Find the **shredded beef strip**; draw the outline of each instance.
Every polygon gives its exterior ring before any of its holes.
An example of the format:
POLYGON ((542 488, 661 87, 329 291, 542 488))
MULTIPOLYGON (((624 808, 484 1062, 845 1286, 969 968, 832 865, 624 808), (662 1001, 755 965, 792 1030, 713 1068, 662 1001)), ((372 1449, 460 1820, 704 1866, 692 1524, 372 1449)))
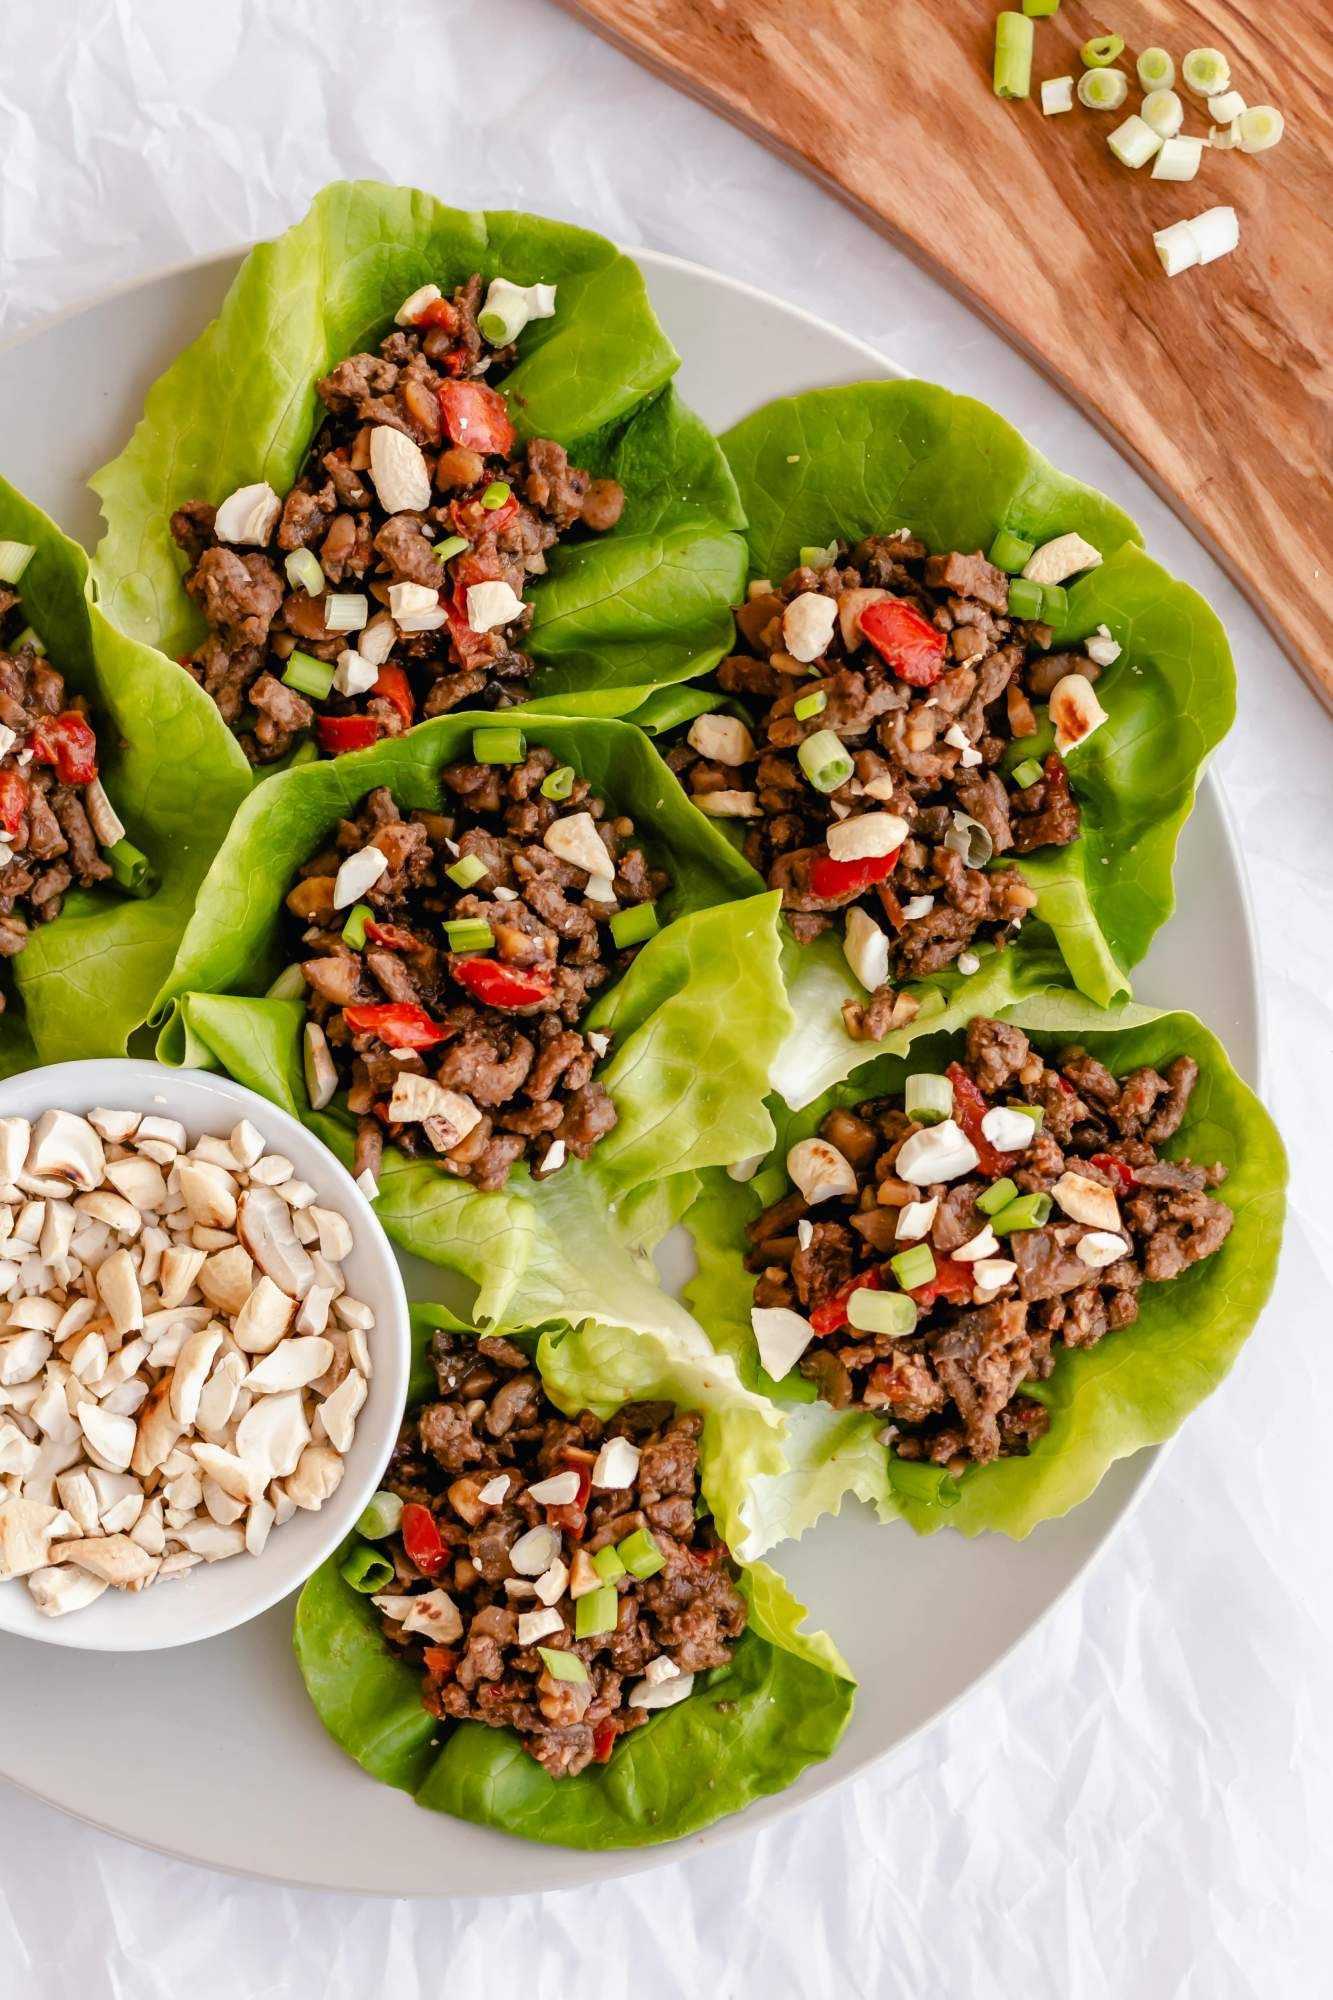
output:
POLYGON ((379 1598, 385 1641, 423 1672, 423 1705, 440 1718, 510 1728, 554 1779, 609 1760, 618 1737, 650 1719, 650 1709, 628 1701, 633 1690, 656 1684, 687 1692, 687 1677, 727 1663, 748 1619, 733 1563, 699 1502, 699 1416, 664 1403, 627 1403, 606 1424, 586 1410, 568 1419, 548 1399, 523 1348, 506 1339, 468 1340, 442 1330, 433 1336, 432 1357, 440 1396, 406 1418, 384 1484, 406 1504, 402 1528, 385 1547, 396 1579, 379 1598), (615 1629, 587 1638, 574 1637, 577 1601, 603 1580, 588 1569, 590 1557, 645 1532, 662 1565, 646 1579, 628 1570, 616 1580, 615 1629), (509 1554, 530 1529, 555 1529, 551 1584, 516 1571, 509 1554), (639 1455, 631 1484, 608 1489, 591 1482, 599 1451, 610 1438, 628 1439, 639 1455), (579 1476, 575 1501, 554 1505, 532 1498, 531 1487, 570 1470, 579 1476), (434 1603, 438 1631, 406 1633, 412 1601, 442 1591, 449 1604, 434 1603), (559 1625, 530 1644, 519 1640, 519 1617, 543 1609, 548 1598, 559 1625), (586 1679, 558 1679, 537 1647, 576 1658, 586 1679), (408 1551, 422 1536, 432 1550, 425 1574, 408 1551), (481 1497, 502 1474, 503 1497, 481 1497))
POLYGON ((811 1319, 816 1333, 799 1366, 827 1400, 883 1411, 888 1421, 882 1439, 903 1459, 926 1460, 960 1473, 968 1465, 1026 1452, 1048 1427, 1047 1411, 1027 1388, 1050 1377, 1059 1347, 1086 1348, 1135 1322, 1142 1284, 1169 1280, 1220 1249, 1233 1224, 1232 1210, 1208 1192, 1226 1178, 1226 1167, 1158 1158, 1156 1148, 1177 1133, 1199 1072, 1191 1057, 1178 1056, 1163 1073, 1145 1067, 1120 1080, 1080 1047, 1064 1049, 1049 1063, 1018 1027, 980 1016, 968 1025, 965 1061, 951 1070, 955 1120, 974 1141, 984 1111, 999 1105, 1030 1105, 1044 1114, 1029 1146, 1001 1155, 982 1144, 980 1165, 958 1181, 915 1187, 894 1173, 901 1146, 922 1126, 906 1115, 901 1098, 872 1100, 830 1113, 819 1129, 856 1172, 857 1193, 810 1207, 795 1189, 749 1224, 747 1268, 756 1274, 755 1304, 792 1309, 811 1319), (976 1262, 956 1257, 993 1219, 975 1205, 990 1185, 1008 1177, 1021 1193, 1049 1196, 1067 1172, 1111 1190, 1119 1209, 1123 1256, 1094 1268, 1079 1255, 1079 1242, 1096 1231, 1068 1217, 1056 1195, 1045 1222, 1004 1235, 987 1256, 1014 1264, 1014 1275, 987 1289, 976 1281, 976 1262), (919 1317, 911 1336, 857 1331, 847 1321, 847 1294, 860 1281, 889 1292, 899 1289, 888 1260, 917 1240, 930 1244, 936 1280, 914 1292, 919 1317), (906 1203, 939 1200, 927 1236, 897 1239, 898 1222, 906 1203))

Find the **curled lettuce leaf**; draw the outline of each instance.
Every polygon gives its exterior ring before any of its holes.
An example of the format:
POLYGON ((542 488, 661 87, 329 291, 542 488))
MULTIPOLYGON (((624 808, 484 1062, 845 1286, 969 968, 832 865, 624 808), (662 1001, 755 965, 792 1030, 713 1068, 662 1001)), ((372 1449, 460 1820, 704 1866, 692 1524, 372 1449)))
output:
POLYGON ((454 210, 419 190, 343 181, 322 190, 301 222, 247 256, 216 319, 149 390, 144 416, 124 451, 93 477, 107 523, 93 568, 103 607, 116 627, 175 656, 197 645, 204 627, 182 587, 183 564, 168 529, 171 512, 190 497, 218 501, 239 485, 265 478, 282 494, 295 480, 320 417, 315 382, 342 357, 378 343, 405 297, 428 281, 447 291, 473 273, 558 284, 556 315, 523 330, 517 364, 503 384, 519 437, 552 436, 598 475, 616 477, 627 487, 626 514, 610 534, 553 551, 548 576, 533 583, 533 696, 565 712, 629 713, 658 686, 685 680, 715 664, 731 643, 730 608, 744 583, 742 517, 733 479, 714 440, 668 386, 680 359, 655 318, 638 267, 600 235, 524 214, 454 210))
MULTIPOLYGON (((764 1795, 781 1789, 834 1748, 849 1718, 854 1690, 849 1670, 827 1635, 800 1631, 805 1614, 776 1573, 761 1563, 742 1571, 751 1619, 729 1665, 699 1676, 692 1695, 619 1741, 609 1763, 556 1783, 510 1732, 470 1722, 447 1729, 421 1707, 419 1675, 385 1646, 374 1607, 342 1579, 335 1555, 307 1582, 298 1601, 293 1642, 308 1691, 326 1729, 372 1776, 410 1792, 422 1806, 529 1839, 593 1850, 656 1844, 693 1833, 764 1795)), ((535 1353, 549 1396, 569 1413, 586 1406, 605 1414, 630 1397, 661 1398, 705 1412, 700 1461, 704 1492, 725 1535, 747 1477, 776 1460, 772 1407, 706 1366, 693 1366, 640 1332, 602 1326, 540 1336, 535 1353)), ((423 1343, 434 1326, 460 1324, 441 1308, 415 1307, 414 1322, 423 1343)))
POLYGON ((914 1044, 909 1061, 899 1054, 880 1056, 804 1111, 784 1117, 777 1105, 778 1143, 756 1178, 740 1187, 719 1173, 706 1174, 687 1221, 696 1244, 700 1272, 685 1296, 720 1352, 736 1362, 743 1380, 801 1408, 786 1440, 787 1467, 779 1480, 756 1480, 750 1514, 755 1546, 768 1547, 783 1534, 798 1535, 851 1492, 926 1534, 948 1524, 971 1536, 989 1529, 1020 1537, 1087 1499, 1113 1461, 1167 1438, 1225 1376, 1255 1324, 1274 1279, 1285 1209, 1286 1162, 1281 1140, 1264 1107, 1232 1068, 1220 1043, 1193 1015, 1126 1004, 1105 1012, 1070 994, 1050 991, 1020 999, 1003 1012, 1047 1054, 1077 1040, 1119 1075, 1143 1065, 1163 1066, 1181 1052, 1195 1057, 1201 1073, 1185 1120, 1168 1150, 1172 1156, 1225 1162, 1230 1172, 1219 1194, 1235 1212, 1235 1225, 1221 1249, 1172 1281, 1143 1285, 1138 1321, 1087 1350, 1058 1350, 1053 1376, 1031 1388, 1050 1409, 1050 1428, 1027 1455, 969 1467, 958 1480, 939 1468, 899 1461, 874 1441, 883 1421, 872 1412, 839 1413, 810 1401, 811 1388, 795 1373, 776 1385, 761 1370, 749 1325, 754 1278, 742 1268, 743 1226, 788 1187, 783 1163, 789 1145, 814 1130, 828 1109, 899 1090, 911 1068, 939 1069, 961 1050, 961 1034, 933 1034, 914 1044))
MULTIPOLYGON (((1001 526, 1037 544, 1072 530, 1103 552, 1104 562, 1070 588, 1066 620, 1054 635, 1053 650, 1074 645, 1104 625, 1123 650, 1097 683, 1109 720, 1068 756, 1071 783, 1082 808, 1083 833, 1071 846, 1023 858, 1021 866, 1038 894, 1042 931, 1026 925, 1012 951, 1046 951, 1053 935, 1074 985, 1102 1006, 1129 992, 1128 975, 1173 907, 1172 871, 1178 835, 1191 809, 1201 767, 1235 716, 1235 674, 1224 630, 1204 600, 1146 556, 1136 524, 1102 495, 1055 469, 997 414, 976 402, 920 381, 881 381, 811 392, 770 403, 722 437, 746 509, 752 574, 779 577, 796 564, 800 547, 908 528, 935 550, 987 548, 1001 526)), ((784 1066, 783 1092, 797 1104, 848 1074, 865 1053, 843 1031, 837 1013, 842 998, 860 994, 832 937, 802 952, 792 997, 799 1028, 784 1066), (807 1071, 801 1046, 809 1034, 821 1042, 821 1060, 807 1071)), ((951 991, 944 982, 926 982, 926 991, 951 991)))
POLYGON ((243 755, 232 741, 217 742, 213 705, 192 680, 160 655, 115 631, 88 598, 88 558, 38 509, 0 479, 0 535, 36 548, 20 583, 25 614, 70 688, 88 698, 97 732, 99 774, 133 841, 152 862, 159 885, 149 897, 133 900, 109 884, 68 894, 56 921, 32 928, 27 948, 10 963, 24 1012, 3 1017, 4 1062, 11 1068, 96 1055, 125 1055, 130 1034, 147 1019, 154 994, 170 966, 200 882, 250 779, 243 755))
MULTIPOLYGON (((790 1021, 780 974, 776 896, 750 893, 756 880, 718 830, 694 810, 643 734, 623 722, 524 712, 528 742, 547 745, 633 818, 649 859, 670 871, 661 930, 589 1012, 587 1025, 613 1035, 612 1049, 600 1073, 616 1104, 619 1122, 591 1154, 539 1184, 516 1172, 502 1192, 482 1194, 433 1165, 386 1150, 377 1212, 399 1246, 458 1272, 479 1289, 472 1311, 480 1323, 533 1325, 557 1317, 674 1327, 679 1338, 698 1338, 688 1315, 659 1290, 648 1251, 688 1206, 699 1172, 769 1148, 774 1130, 763 1099, 767 1071, 790 1021)), ((283 898, 300 866, 372 786, 388 785, 402 808, 439 806, 439 768, 467 753, 477 716, 460 714, 438 718, 369 750, 276 774, 249 793, 210 872, 154 1012, 164 1017, 158 1052, 167 1061, 223 1068, 302 1118, 350 1160, 354 1123, 335 1109, 312 1114, 306 1101, 300 1055, 302 1004, 262 997, 282 967, 283 898)))

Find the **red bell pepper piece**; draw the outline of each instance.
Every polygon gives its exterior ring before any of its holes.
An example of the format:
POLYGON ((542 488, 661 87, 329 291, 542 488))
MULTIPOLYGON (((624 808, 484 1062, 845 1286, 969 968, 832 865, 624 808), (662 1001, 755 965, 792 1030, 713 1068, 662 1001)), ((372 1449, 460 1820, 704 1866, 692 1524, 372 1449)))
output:
POLYGON ((415 315, 412 322, 416 326, 440 326, 451 332, 457 332, 459 325, 459 314, 452 302, 442 297, 431 302, 415 315))
POLYGON ((932 686, 942 674, 947 636, 922 615, 914 606, 902 599, 887 597, 866 606, 858 620, 861 631, 899 678, 913 686, 932 686))
POLYGON ((540 968, 517 968, 504 965, 494 959, 482 957, 462 957, 452 965, 452 975, 481 1004, 502 1008, 522 1008, 538 1004, 550 996, 551 974, 540 968))
POLYGON ((503 398, 496 391, 478 381, 450 381, 442 384, 438 393, 444 427, 453 442, 481 453, 507 456, 513 447, 515 435, 503 398))
POLYGON ((420 1503, 409 1503, 404 1507, 401 1519, 401 1534, 405 1553, 421 1574, 428 1577, 438 1574, 451 1560, 451 1550, 443 1543, 438 1526, 429 1509, 420 1503))
POLYGON ((385 949, 395 951, 408 951, 417 949, 421 941, 409 930, 391 923, 381 923, 367 918, 365 925, 365 934, 368 939, 385 949))
POLYGON ((451 1650, 440 1647, 428 1647, 424 1649, 423 1656, 428 1675, 433 1679, 442 1681, 452 1678, 456 1668, 459 1655, 451 1650))
POLYGON ((1011 1162, 1010 1157, 997 1150, 985 1137, 982 1131, 982 1121, 989 1108, 984 1097, 970 1075, 957 1063, 952 1063, 946 1073, 953 1088, 953 1111, 955 1119, 978 1153, 981 1171, 993 1179, 1005 1175, 1011 1162))
POLYGON ((926 1308, 941 1296, 970 1295, 976 1281, 971 1265, 946 1257, 937 1257, 935 1275, 931 1280, 912 1290, 910 1295, 920 1307, 926 1308))
POLYGON ((483 509, 478 499, 451 502, 449 508, 450 522, 455 532, 471 541, 487 528, 495 533, 517 514, 519 502, 512 494, 499 508, 483 509))
POLYGON ((596 1726, 593 1735, 593 1758, 596 1763, 604 1765, 609 1762, 618 1733, 615 1723, 609 1720, 596 1726))
POLYGON ((810 889, 817 897, 830 900, 858 894, 867 888, 885 880, 893 870, 901 850, 897 847, 886 854, 843 861, 827 856, 818 857, 810 866, 810 889))
POLYGON ((375 718, 361 715, 345 716, 332 716, 320 715, 314 720, 321 748, 327 753, 334 756, 372 746, 380 737, 380 724, 375 718))
POLYGON ((591 1487, 592 1462, 567 1454, 560 1461, 564 1469, 577 1472, 579 1485, 574 1501, 546 1507, 547 1524, 563 1531, 574 1541, 581 1540, 586 1528, 586 1506, 591 1487))
POLYGON ((55 765, 60 783, 70 785, 86 785, 97 777, 95 734, 84 716, 75 711, 68 711, 53 717, 43 717, 35 724, 29 739, 29 747, 37 760, 55 765))
POLYGON ((422 1007, 410 1003, 353 1004, 343 1009, 343 1017, 351 1032, 375 1034, 387 1047, 424 1050, 444 1041, 450 1031, 437 1024, 422 1007))
POLYGON ((474 632, 467 621, 465 604, 461 607, 452 600, 446 600, 444 605, 449 633, 458 662, 462 669, 469 670, 486 667, 495 656, 495 648, 491 634, 474 632))
POLYGON ((1137 1184, 1135 1175, 1129 1165, 1114 1155, 1103 1153, 1091 1155, 1091 1163, 1117 1179, 1122 1193, 1127 1192, 1137 1184))
POLYGON ((0 771, 0 825, 8 835, 13 836, 19 833, 29 797, 28 782, 19 771, 12 769, 0 771))
POLYGON ((392 663, 386 663, 380 667, 377 679, 371 691, 372 695, 388 701, 401 717, 405 728, 410 728, 413 722, 415 706, 407 676, 403 668, 392 663))
POLYGON ((878 1270, 871 1269, 850 1279, 810 1313, 810 1321, 816 1336, 825 1337, 839 1330, 848 1323, 848 1304, 853 1293, 859 1289, 879 1290, 883 1288, 878 1270))

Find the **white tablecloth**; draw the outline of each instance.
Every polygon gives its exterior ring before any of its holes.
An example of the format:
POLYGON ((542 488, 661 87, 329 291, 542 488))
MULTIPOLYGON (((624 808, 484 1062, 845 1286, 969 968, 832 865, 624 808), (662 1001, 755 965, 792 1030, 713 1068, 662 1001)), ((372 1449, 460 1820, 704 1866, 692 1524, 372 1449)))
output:
MULTIPOLYGON (((1226 1389, 1190 1424, 1137 1512, 1077 1594, 944 1723, 869 1775, 776 1829, 595 1893, 484 1905, 364 1903, 230 1880, 134 1850, 13 1792, 0 1793, 0 1991, 28 2000, 393 1994, 403 2000, 454 1992, 745 1995, 1125 1996, 1201 2000, 1326 1990, 1332 1942, 1333 1616, 1321 1399, 1333 1399, 1332 1204, 1319 1207, 1333 1125, 1330 725, 1289 669, 1257 668, 1258 627, 1233 590, 1083 419, 968 313, 825 195, 539 0, 287 0, 281 5, 222 0, 8 0, 0 46, 5 168, 0 203, 1 333, 168 264, 277 232, 326 180, 355 173, 420 184, 458 202, 534 208, 730 270, 838 321, 910 368, 996 404, 1056 460, 1118 497, 1142 521, 1154 550, 1208 594, 1231 627, 1241 671, 1240 719, 1217 764, 1241 828, 1257 904, 1269 1011, 1270 1097, 1294 1155, 1294 1213, 1278 1295, 1226 1389)), ((115 1726, 114 1671, 103 1714, 70 1719, 91 1738, 115 1726)), ((1087 311, 1114 310, 1112 265, 1087 311)))

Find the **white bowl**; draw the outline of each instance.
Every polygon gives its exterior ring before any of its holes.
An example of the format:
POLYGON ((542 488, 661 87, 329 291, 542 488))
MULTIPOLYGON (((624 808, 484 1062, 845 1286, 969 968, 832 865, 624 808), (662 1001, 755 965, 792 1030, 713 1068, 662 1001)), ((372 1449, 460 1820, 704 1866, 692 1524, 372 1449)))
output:
POLYGON ((375 1308, 376 1322, 369 1337, 373 1372, 338 1489, 316 1513, 300 1510, 280 1528, 275 1528, 258 1558, 243 1552, 132 1594, 112 1588, 84 1609, 53 1618, 39 1613, 21 1578, 0 1585, 0 1630, 50 1644, 97 1651, 129 1652, 177 1646, 218 1635, 258 1615, 298 1587, 348 1533, 373 1491, 392 1450, 404 1405, 410 1360, 409 1308, 396 1258, 369 1204, 338 1160, 296 1120, 258 1095, 222 1076, 140 1060, 99 1059, 58 1064, 0 1081, 0 1115, 35 1116, 53 1106, 85 1114, 97 1106, 162 1113, 183 1121, 192 1142, 204 1131, 224 1135, 244 1116, 257 1127, 270 1149, 292 1159, 298 1176, 314 1186, 320 1202, 342 1212, 352 1227, 355 1248, 343 1264, 350 1293, 375 1308))

